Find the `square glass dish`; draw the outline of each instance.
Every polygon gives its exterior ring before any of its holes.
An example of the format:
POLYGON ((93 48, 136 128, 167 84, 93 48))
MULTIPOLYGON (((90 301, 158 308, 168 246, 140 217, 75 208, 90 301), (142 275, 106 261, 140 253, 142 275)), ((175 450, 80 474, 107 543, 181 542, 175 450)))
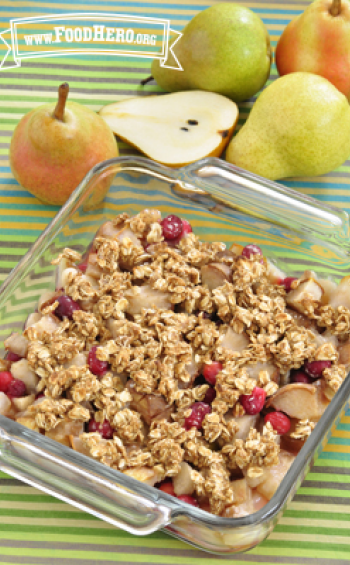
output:
MULTIPOLYGON (((3 354, 3 340, 13 331, 21 331, 28 315, 35 310, 40 295, 46 290, 55 290, 55 270, 50 261, 68 246, 82 252, 88 247, 101 223, 120 213, 136 214, 145 208, 158 208, 164 215, 173 213, 187 219, 201 240, 243 244, 256 243, 262 248, 264 254, 290 275, 300 275, 308 268, 324 278, 330 277, 337 281, 350 272, 349 219, 346 213, 234 167, 214 158, 209 158, 180 169, 168 169, 144 158, 122 157, 99 164, 93 168, 15 269, 11 273, 0 290, 0 340, 3 354), (100 182, 110 184, 109 191, 103 203, 95 209, 90 206, 91 195, 100 182)), ((227 555, 251 549, 269 534, 329 436, 333 425, 341 417, 350 393, 350 380, 348 376, 295 460, 273 498, 258 512, 242 518, 221 518, 189 505, 155 488, 142 483, 35 432, 5 417, 0 415, 0 469, 5 472, 135 535, 146 535, 160 529, 209 552, 227 555)))

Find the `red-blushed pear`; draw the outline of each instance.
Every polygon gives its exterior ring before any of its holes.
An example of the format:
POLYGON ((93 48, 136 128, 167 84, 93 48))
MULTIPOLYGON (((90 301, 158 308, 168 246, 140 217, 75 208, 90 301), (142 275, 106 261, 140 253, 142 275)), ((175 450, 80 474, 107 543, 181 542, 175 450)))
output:
POLYGON ((310 4, 302 14, 291 21, 283 31, 276 48, 276 65, 280 76, 293 72, 302 71, 320 75, 327 79, 343 93, 350 100, 350 2, 346 0, 316 0, 310 4))
MULTIPOLYGON (((57 104, 45 104, 31 111, 21 119, 13 134, 10 149, 10 164, 13 175, 22 186, 45 203, 56 205, 63 205, 74 190, 93 166, 102 161, 118 156, 118 146, 112 131, 100 116, 88 108, 76 102, 66 102, 69 90, 68 84, 64 83, 59 87, 57 104)), ((91 206, 102 201, 111 183, 106 178, 97 184, 89 204, 91 206)))

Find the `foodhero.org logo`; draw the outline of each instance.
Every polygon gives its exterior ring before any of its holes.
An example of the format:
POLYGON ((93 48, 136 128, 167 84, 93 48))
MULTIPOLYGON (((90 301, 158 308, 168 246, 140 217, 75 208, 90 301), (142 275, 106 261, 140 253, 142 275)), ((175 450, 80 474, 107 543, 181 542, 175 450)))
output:
POLYGON ((183 70, 173 50, 174 46, 181 37, 181 33, 170 28, 170 21, 164 19, 114 14, 103 14, 90 13, 86 14, 72 14, 14 19, 10 21, 11 28, 0 34, 0 42, 4 43, 8 50, 0 64, 0 68, 11 68, 20 66, 22 60, 38 57, 45 57, 75 54, 97 54, 102 55, 159 58, 162 66, 179 70, 183 70), (177 37, 169 48, 169 38, 171 34, 177 37), (11 58, 15 64, 10 63, 11 58))
POLYGON ((44 44, 61 43, 75 43, 106 42, 110 43, 113 42, 126 45, 130 44, 145 45, 150 45, 155 46, 157 43, 157 34, 137 33, 132 29, 106 27, 105 25, 94 25, 91 27, 74 27, 76 28, 62 26, 54 27, 54 34, 48 34, 24 35, 25 45, 42 45, 44 40, 44 44))

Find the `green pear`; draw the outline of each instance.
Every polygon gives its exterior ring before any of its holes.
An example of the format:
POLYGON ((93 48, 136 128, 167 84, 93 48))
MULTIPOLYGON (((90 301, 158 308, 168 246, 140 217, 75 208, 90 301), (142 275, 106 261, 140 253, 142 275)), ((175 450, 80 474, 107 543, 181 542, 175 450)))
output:
POLYGON ((288 177, 315 176, 330 172, 342 164, 350 156, 350 107, 346 97, 341 93, 325 78, 310 73, 296 72, 279 78, 266 88, 258 98, 246 122, 228 146, 226 157, 227 161, 261 176, 274 180, 288 177))
MULTIPOLYGON (((219 3, 197 14, 183 30, 183 36, 179 39, 174 48, 174 52, 184 70, 175 69, 162 67, 159 59, 154 59, 152 66, 152 75, 157 82, 164 90, 172 92, 183 90, 204 90, 214 92, 228 97, 237 102, 247 99, 257 93, 265 83, 269 76, 271 63, 271 52, 269 35, 263 22, 253 11, 237 4, 225 3, 219 3)), ((169 49, 169 57, 165 65, 170 66, 175 63, 169 49)))

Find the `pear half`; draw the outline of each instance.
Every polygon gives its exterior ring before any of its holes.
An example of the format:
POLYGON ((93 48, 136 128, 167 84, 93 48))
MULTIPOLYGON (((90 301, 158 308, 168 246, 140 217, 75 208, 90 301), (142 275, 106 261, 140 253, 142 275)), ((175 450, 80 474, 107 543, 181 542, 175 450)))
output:
POLYGON ((138 149, 148 157, 167 166, 178 167, 208 156, 220 156, 231 137, 237 122, 239 113, 237 105, 232 101, 224 96, 209 92, 199 91, 187 91, 161 95, 133 98, 108 105, 101 109, 100 115, 116 135, 138 149))

